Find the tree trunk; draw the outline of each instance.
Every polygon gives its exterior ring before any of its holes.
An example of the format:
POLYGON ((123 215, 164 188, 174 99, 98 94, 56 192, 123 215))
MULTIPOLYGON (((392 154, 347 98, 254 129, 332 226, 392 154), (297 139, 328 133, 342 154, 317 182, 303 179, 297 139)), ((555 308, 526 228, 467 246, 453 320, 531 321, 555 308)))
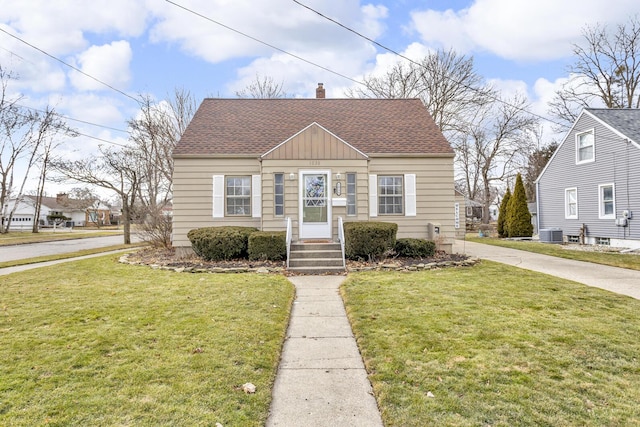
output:
POLYGON ((124 235, 124 244, 131 244, 130 221, 130 210, 128 202, 128 198, 126 194, 122 196, 122 205, 123 203, 122 212, 123 225, 124 235))

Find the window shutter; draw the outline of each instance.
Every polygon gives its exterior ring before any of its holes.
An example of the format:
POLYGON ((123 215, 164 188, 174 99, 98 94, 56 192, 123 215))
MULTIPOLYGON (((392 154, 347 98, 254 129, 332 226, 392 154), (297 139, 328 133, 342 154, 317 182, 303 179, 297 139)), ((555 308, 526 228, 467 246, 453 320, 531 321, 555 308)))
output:
POLYGON ((261 189, 261 175, 252 175, 252 217, 257 218, 261 218, 261 204, 262 200, 261 189))
POLYGON ((224 217, 224 175, 213 175, 213 218, 220 218, 224 217))
POLYGON ((405 216, 416 216, 416 174, 404 174, 405 188, 405 216))
POLYGON ((378 208, 377 175, 369 175, 369 217, 378 217, 378 208))

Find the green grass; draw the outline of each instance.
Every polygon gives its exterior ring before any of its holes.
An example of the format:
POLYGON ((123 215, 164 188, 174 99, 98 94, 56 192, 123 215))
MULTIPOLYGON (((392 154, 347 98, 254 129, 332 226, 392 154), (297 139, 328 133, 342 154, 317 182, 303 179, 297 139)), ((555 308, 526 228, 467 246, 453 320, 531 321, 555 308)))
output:
POLYGON ((272 387, 294 293, 292 285, 282 276, 246 274, 227 275, 176 273, 116 263, 118 256, 110 255, 4 276, 0 288, 0 426, 170 425, 211 426, 218 422, 226 426, 263 426, 268 413, 272 387), (256 394, 245 394, 240 387, 248 381, 258 386, 256 394))
POLYGON ((517 241, 494 238, 487 238, 471 237, 467 236, 466 240, 473 242, 498 246, 532 252, 569 259, 594 263, 611 266, 636 270, 640 270, 640 255, 631 253, 627 254, 573 250, 564 249, 563 245, 544 243, 529 241, 517 241))
POLYGON ((0 234, 0 246, 44 242, 95 237, 100 237, 118 235, 118 232, 105 230, 103 231, 67 231, 51 232, 49 231, 36 233, 26 232, 12 232, 0 234))
POLYGON ((369 373, 386 426, 619 426, 640 425, 640 301, 561 279, 486 261, 474 267, 415 273, 352 273, 342 288, 350 320, 369 373))

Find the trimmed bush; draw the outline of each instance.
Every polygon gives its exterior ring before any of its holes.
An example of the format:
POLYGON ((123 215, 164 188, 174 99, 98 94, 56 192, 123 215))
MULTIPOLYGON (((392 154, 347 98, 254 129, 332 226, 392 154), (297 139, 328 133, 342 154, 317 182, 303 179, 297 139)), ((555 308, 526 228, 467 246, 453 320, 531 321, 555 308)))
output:
POLYGON ((531 216, 528 208, 525 190, 522 179, 520 174, 517 174, 515 187, 507 207, 507 223, 506 227, 509 237, 531 237, 533 233, 533 226, 531 222, 531 216))
POLYGON ((505 194, 500 205, 498 218, 497 223, 497 230, 499 238, 503 238, 508 236, 508 229, 507 218, 508 204, 511 197, 511 193, 508 186, 505 194))
POLYGON ((345 240, 345 254, 347 258, 354 259, 365 259, 372 260, 382 256, 387 252, 395 249, 396 237, 398 225, 394 223, 374 222, 350 222, 344 224, 345 240))
POLYGON ((286 232, 284 231, 270 232, 258 231, 250 234, 248 241, 248 255, 250 260, 270 260, 277 261, 286 259, 286 232))
POLYGON ((396 240, 395 250, 398 256, 414 258, 421 258, 430 257, 435 254, 436 245, 435 242, 427 240, 414 238, 402 238, 396 240))
POLYGON ((208 227, 196 229, 189 231, 187 235, 196 254, 206 260, 225 260, 237 258, 246 258, 248 255, 248 236, 258 230, 252 227, 224 226, 220 227, 208 227))

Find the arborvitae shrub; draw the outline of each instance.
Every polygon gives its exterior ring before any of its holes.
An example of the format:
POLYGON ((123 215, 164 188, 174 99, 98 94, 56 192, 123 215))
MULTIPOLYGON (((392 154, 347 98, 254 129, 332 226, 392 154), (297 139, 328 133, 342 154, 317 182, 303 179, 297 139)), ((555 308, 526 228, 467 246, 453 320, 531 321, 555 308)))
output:
POLYGON ((270 260, 277 261, 286 259, 286 231, 272 231, 268 232, 262 231, 251 233, 248 240, 248 254, 250 260, 270 260))
POLYGON ((511 197, 511 193, 508 186, 505 194, 500 205, 498 218, 497 223, 497 231, 500 238, 508 237, 507 222, 507 216, 508 204, 511 197))
POLYGON ((435 253, 436 246, 435 242, 427 240, 414 238, 402 238, 396 240, 395 250, 398 256, 404 257, 419 258, 432 257, 435 253))
POLYGON ((396 237, 398 225, 394 223, 374 222, 350 222, 344 224, 345 240, 345 254, 348 259, 363 259, 372 260, 380 257, 389 251, 395 250, 396 237))
POLYGON ((507 229, 509 237, 531 237, 533 233, 533 226, 531 222, 531 216, 528 208, 525 190, 522 179, 519 173, 516 178, 516 183, 507 208, 507 229))
POLYGON ((225 260, 237 258, 247 258, 248 241, 249 235, 257 231, 257 229, 252 227, 224 226, 220 227, 208 227, 196 229, 189 231, 187 235, 196 254, 206 260, 225 260))

